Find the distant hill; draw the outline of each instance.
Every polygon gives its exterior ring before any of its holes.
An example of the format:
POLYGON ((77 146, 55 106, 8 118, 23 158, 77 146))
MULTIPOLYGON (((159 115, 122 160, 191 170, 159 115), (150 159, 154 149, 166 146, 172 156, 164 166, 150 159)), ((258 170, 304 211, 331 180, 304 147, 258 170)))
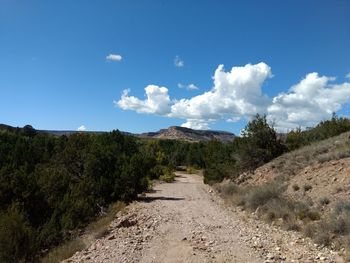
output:
MULTIPOLYGON (((4 124, 0 124, 0 130, 5 130, 13 132, 17 131, 21 131, 25 129, 32 129, 40 133, 46 133, 51 134, 56 136, 60 136, 64 135, 68 136, 72 134, 76 133, 79 131, 69 130, 37 130, 32 127, 33 126, 27 125, 23 127, 15 127, 8 125, 4 124)), ((99 134, 106 133, 102 131, 86 131, 86 133, 90 133, 99 134)), ((130 133, 125 133, 128 134, 130 133)))
MULTIPOLYGON (((172 126, 166 129, 162 129, 157 132, 150 132, 139 134, 134 134, 127 132, 122 132, 123 134, 135 136, 141 138, 167 139, 172 139, 183 140, 191 142, 209 141, 215 139, 216 139, 222 142, 229 142, 233 140, 236 136, 232 133, 223 131, 201 130, 197 130, 176 126, 172 126)), ((58 136, 66 135, 67 136, 79 132, 72 130, 35 130, 38 132, 46 133, 58 136)), ((21 130, 24 128, 8 126, 10 125, 0 124, 0 130, 4 130, 15 131, 16 129, 21 130)), ((83 131, 86 133, 102 134, 106 132, 100 131, 83 131)), ((28 125, 24 127, 32 127, 28 125)))
POLYGON ((215 139, 219 140, 223 142, 229 142, 233 140, 236 136, 232 133, 223 131, 201 130, 196 130, 188 128, 176 126, 172 126, 166 129, 162 129, 157 132, 153 132, 143 133, 139 135, 139 137, 146 138, 170 139, 175 139, 189 141, 191 142, 208 141, 215 139))
POLYGON ((5 130, 12 131, 12 132, 16 130, 17 129, 19 129, 5 124, 1 124, 0 122, 0 130, 5 130))

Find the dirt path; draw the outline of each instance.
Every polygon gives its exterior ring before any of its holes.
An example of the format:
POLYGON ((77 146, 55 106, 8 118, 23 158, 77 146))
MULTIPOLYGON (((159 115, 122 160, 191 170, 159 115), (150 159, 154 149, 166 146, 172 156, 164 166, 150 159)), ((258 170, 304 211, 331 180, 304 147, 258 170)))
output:
POLYGON ((148 204, 149 208, 168 221, 159 227, 160 235, 155 237, 150 243, 149 249, 145 249, 141 262, 209 262, 213 261, 218 262, 261 262, 256 252, 249 248, 240 244, 238 237, 239 232, 229 213, 227 213, 213 201, 211 196, 208 192, 209 188, 204 185, 200 176, 196 175, 178 174, 177 181, 175 184, 163 184, 156 187, 157 192, 148 196, 157 200, 148 204))
POLYGON ((314 244, 305 241, 292 233, 286 234, 277 230, 271 230, 269 226, 259 227, 261 224, 250 218, 242 220, 242 216, 225 207, 222 202, 212 191, 209 186, 204 185, 200 176, 177 173, 176 182, 171 184, 156 184, 154 191, 138 202, 134 202, 123 215, 118 215, 117 219, 110 225, 110 233, 105 237, 96 241, 86 250, 77 253, 66 262, 139 262, 147 263, 156 262, 241 262, 337 262, 330 257, 330 252, 314 248, 314 244), (326 253, 327 257, 322 254, 326 253))

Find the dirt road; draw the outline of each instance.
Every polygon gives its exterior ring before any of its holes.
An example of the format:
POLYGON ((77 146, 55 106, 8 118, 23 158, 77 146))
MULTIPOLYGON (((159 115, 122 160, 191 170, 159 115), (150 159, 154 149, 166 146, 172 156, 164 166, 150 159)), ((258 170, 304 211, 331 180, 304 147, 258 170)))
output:
POLYGON ((163 262, 167 263, 176 262, 262 262, 317 262, 321 260, 325 262, 336 262, 322 255, 320 250, 315 250, 314 246, 291 233, 287 235, 277 230, 271 230, 268 226, 264 229, 252 219, 242 220, 242 216, 225 207, 222 202, 212 191, 209 186, 204 185, 200 176, 177 173, 176 182, 169 184, 159 184, 155 186, 154 192, 149 194, 141 200, 132 204, 124 214, 120 214, 110 227, 110 233, 103 238, 96 241, 87 249, 78 253, 66 262, 140 262, 147 263, 163 262))
POLYGON ((220 262, 261 262, 255 251, 253 251, 249 248, 240 244, 239 235, 239 230, 236 225, 230 214, 224 210, 214 202, 211 196, 208 192, 209 188, 202 183, 203 179, 197 175, 178 174, 175 184, 162 184, 157 186, 154 194, 149 195, 149 198, 156 200, 148 204, 150 210, 154 211, 168 222, 159 227, 160 235, 154 237, 150 243, 149 248, 144 251, 140 262, 220 262))

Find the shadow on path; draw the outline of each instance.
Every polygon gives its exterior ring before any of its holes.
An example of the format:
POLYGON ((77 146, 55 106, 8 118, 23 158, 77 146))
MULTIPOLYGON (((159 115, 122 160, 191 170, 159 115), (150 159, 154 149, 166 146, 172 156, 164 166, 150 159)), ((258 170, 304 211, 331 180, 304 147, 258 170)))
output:
POLYGON ((170 197, 158 196, 153 197, 149 196, 145 196, 147 197, 139 197, 138 200, 141 201, 149 203, 150 202, 158 200, 174 201, 178 201, 185 200, 185 198, 170 197))
POLYGON ((153 193, 160 192, 163 190, 153 189, 149 189, 144 192, 149 193, 153 193))
POLYGON ((185 178, 187 177, 181 174, 177 174, 176 173, 175 178, 185 178))

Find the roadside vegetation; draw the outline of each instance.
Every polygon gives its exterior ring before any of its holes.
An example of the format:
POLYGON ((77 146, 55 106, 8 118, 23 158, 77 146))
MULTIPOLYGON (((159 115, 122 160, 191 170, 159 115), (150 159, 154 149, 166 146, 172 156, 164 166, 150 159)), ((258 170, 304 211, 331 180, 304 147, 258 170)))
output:
MULTIPOLYGON (((232 169, 238 169, 238 173, 231 172, 226 181, 214 186, 223 198, 233 205, 238 206, 256 215, 266 222, 276 225, 290 231, 300 231, 306 236, 312 238, 317 245, 328 246, 343 251, 347 259, 350 259, 350 201, 343 199, 331 198, 332 192, 327 195, 310 198, 310 194, 316 188, 320 188, 316 173, 309 175, 310 167, 327 167, 336 165, 338 160, 350 157, 350 120, 334 116, 331 120, 322 122, 312 129, 305 131, 298 129, 285 135, 280 142, 284 147, 283 154, 273 159, 258 172, 250 171, 239 165, 241 159, 238 150, 231 151, 235 164, 232 169), (266 179, 259 182, 255 177, 259 174, 263 173, 267 170, 272 171, 276 175, 271 179, 266 179), (301 178, 307 177, 303 183, 292 179, 297 175, 301 178), (238 180, 238 175, 245 171, 246 180, 238 180)), ((344 186, 336 187, 335 194, 345 191, 344 186)), ((333 169, 336 176, 342 168, 333 169)), ((335 176, 333 182, 337 182, 335 176)))
POLYGON ((337 142, 332 137, 339 135, 350 130, 350 120, 345 118, 340 118, 335 115, 329 120, 320 122, 316 127, 307 129, 305 132, 298 128, 286 134, 277 134, 272 125, 268 123, 265 116, 257 115, 254 119, 248 123, 242 133, 242 137, 237 137, 233 142, 225 144, 215 141, 209 142, 204 150, 204 182, 211 184, 220 182, 225 178, 235 180, 242 172, 251 172, 262 165, 271 161, 271 165, 284 169, 282 174, 287 176, 295 174, 296 172, 315 161, 323 162, 340 158, 350 157, 350 152, 349 150, 350 142, 345 143, 337 142), (291 152, 289 156, 282 154, 291 152), (285 169, 285 165, 290 170, 285 169))
MULTIPOLYGON (((152 180, 159 179, 169 182, 174 180, 174 170, 177 165, 186 164, 201 166, 202 160, 199 155, 202 150, 203 145, 169 140, 141 140, 131 136, 127 136, 117 131, 103 134, 79 133, 59 137, 38 132, 29 125, 21 129, 0 129, 0 262, 36 262, 49 251, 63 243, 68 242, 71 251, 73 247, 79 247, 80 242, 74 241, 86 226, 105 212, 110 205, 119 202, 127 203, 135 199, 141 193, 148 190, 152 184, 152 180)), ((56 252, 62 255, 64 249, 60 247, 56 252)))

